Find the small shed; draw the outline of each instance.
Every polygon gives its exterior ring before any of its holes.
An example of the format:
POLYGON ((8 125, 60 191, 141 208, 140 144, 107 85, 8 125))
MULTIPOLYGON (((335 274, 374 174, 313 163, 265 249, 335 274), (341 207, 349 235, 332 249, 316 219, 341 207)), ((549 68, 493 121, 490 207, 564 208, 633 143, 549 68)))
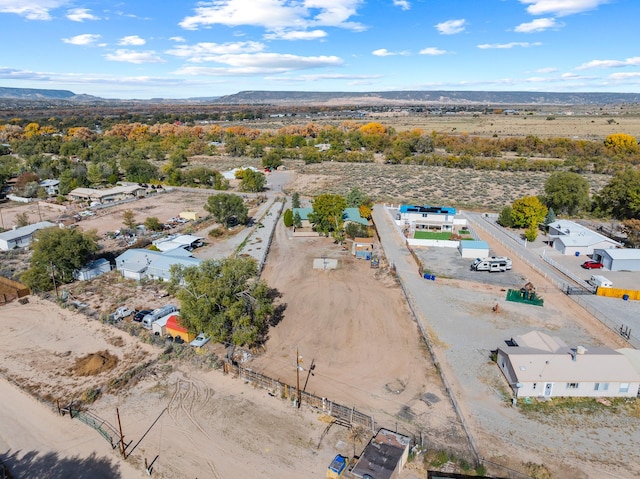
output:
POLYGON ((81 269, 74 272, 74 277, 78 280, 83 281, 87 281, 102 275, 103 274, 111 271, 111 265, 109 261, 103 257, 99 259, 95 260, 88 263, 81 269))
POLYGON ((609 249, 594 249, 593 256, 593 260, 602 263, 605 268, 614 271, 640 271, 640 249, 616 248, 609 249))
POLYGON ((187 220, 194 221, 198 220, 199 216, 197 212, 191 211, 184 211, 179 214, 179 217, 187 220))
POLYGON ((458 248, 462 258, 485 258, 489 256, 489 247, 488 243, 484 241, 470 240, 463 240, 459 242, 459 246, 458 248))
POLYGON ((356 258, 361 259, 370 260, 373 254, 373 238, 366 238, 356 237, 353 242, 352 249, 352 253, 356 258))
POLYGON ((196 336, 195 334, 188 331, 180 322, 178 316, 173 315, 169 317, 165 327, 166 327, 166 334, 170 335, 175 339, 179 338, 183 341, 188 343, 194 340, 196 336))
POLYGON ((359 478, 393 479, 397 478, 407 463, 410 443, 410 437, 382 428, 378 432, 371 440, 364 450, 351 472, 354 477, 359 478))
POLYGON ((151 325, 151 329, 154 335, 160 336, 164 336, 168 333, 166 327, 170 318, 179 316, 174 313, 170 313, 162 317, 155 321, 151 325))

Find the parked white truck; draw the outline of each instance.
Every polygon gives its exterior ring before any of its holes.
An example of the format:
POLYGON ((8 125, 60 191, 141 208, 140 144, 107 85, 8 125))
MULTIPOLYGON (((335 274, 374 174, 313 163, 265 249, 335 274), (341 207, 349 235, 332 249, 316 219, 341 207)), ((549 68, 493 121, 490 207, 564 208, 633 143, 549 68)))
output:
POLYGON ((507 257, 499 257, 493 256, 482 259, 480 258, 475 259, 471 266, 471 270, 479 271, 500 272, 505 272, 512 268, 512 260, 507 257))

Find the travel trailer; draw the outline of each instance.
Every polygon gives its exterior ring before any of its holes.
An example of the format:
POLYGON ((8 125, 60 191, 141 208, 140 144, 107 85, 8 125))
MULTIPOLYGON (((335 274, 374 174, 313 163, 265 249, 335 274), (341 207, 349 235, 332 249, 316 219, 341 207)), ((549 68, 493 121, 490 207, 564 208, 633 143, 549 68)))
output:
POLYGON ((471 270, 479 271, 500 272, 505 272, 512 268, 512 260, 507 257, 494 257, 496 256, 482 259, 478 257, 471 265, 471 270))
POLYGON ((169 314, 177 311, 176 306, 169 304, 157 309, 150 313, 145 316, 142 321, 142 324, 145 329, 152 329, 152 324, 157 320, 169 314))
POLYGON ((613 285, 612 281, 601 275, 592 275, 588 282, 593 286, 598 287, 607 288, 611 288, 614 286, 613 285))

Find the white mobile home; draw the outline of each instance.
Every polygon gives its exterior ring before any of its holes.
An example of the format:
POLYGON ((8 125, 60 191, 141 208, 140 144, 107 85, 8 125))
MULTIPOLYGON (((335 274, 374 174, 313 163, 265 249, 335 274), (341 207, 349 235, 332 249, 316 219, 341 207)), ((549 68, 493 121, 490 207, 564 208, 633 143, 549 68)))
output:
POLYGON ((55 224, 47 221, 43 221, 41 222, 14 229, 0 233, 0 250, 7 251, 16 248, 24 247, 28 246, 31 242, 34 234, 39 230, 55 226, 55 224))
POLYGON ((497 349, 497 362, 514 393, 515 397, 636 397, 640 387, 640 374, 625 354, 619 351, 603 347, 569 347, 560 339, 541 332, 533 331, 524 335, 516 336, 497 349))

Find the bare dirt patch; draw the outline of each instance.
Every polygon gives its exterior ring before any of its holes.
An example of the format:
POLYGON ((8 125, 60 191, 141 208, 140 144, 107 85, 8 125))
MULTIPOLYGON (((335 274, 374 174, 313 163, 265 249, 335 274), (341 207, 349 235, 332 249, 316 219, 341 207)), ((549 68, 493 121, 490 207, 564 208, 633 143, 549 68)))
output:
POLYGON ((72 370, 73 374, 80 376, 93 376, 112 370, 118 363, 118 357, 106 350, 95 353, 92 353, 76 359, 75 364, 72 370))

